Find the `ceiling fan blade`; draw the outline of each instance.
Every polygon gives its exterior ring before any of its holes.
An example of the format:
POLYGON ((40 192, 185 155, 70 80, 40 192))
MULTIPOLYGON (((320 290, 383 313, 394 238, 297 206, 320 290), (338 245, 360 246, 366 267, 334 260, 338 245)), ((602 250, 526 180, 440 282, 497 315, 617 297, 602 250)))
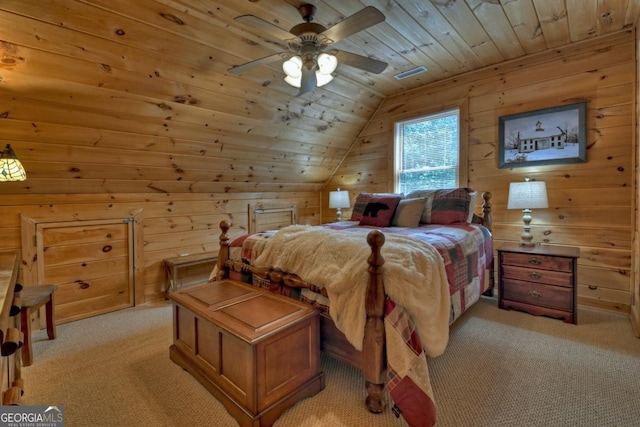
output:
POLYGON ((338 63, 361 69, 375 74, 380 74, 387 68, 388 64, 384 62, 357 54, 340 50, 333 50, 330 52, 337 57, 338 63))
POLYGON ((368 6, 359 11, 321 33, 322 36, 326 37, 334 42, 336 42, 385 20, 385 15, 373 6, 368 6))
POLYGON ((257 67, 263 65, 282 59, 286 58, 288 54, 284 53, 277 53, 262 58, 251 61, 241 65, 235 66, 227 70, 231 74, 239 74, 257 67))
POLYGON ((303 66, 302 69, 301 84, 299 92, 297 96, 299 96, 305 93, 314 91, 317 85, 317 79, 314 66, 310 71, 306 66, 303 66))
POLYGON ((289 32, 269 22, 257 17, 253 15, 243 15, 235 18, 235 20, 245 25, 269 34, 277 38, 285 41, 291 39, 296 37, 289 32))

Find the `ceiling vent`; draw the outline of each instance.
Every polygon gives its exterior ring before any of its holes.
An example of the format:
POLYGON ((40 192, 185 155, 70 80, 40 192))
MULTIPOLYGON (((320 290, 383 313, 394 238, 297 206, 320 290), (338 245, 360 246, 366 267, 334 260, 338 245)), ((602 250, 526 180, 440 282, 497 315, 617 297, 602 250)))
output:
POLYGON ((394 76, 395 79, 400 80, 410 77, 414 75, 422 73, 427 71, 427 67, 423 66, 418 66, 420 67, 413 68, 413 69, 402 72, 395 75, 394 76))

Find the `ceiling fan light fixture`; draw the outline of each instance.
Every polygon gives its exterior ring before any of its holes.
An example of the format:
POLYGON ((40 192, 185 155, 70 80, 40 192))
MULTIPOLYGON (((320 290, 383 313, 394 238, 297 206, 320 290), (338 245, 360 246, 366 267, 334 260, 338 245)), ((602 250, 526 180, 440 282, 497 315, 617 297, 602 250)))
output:
POLYGON ((319 71, 321 74, 330 75, 336 68, 338 64, 338 61, 336 56, 325 53, 321 53, 318 55, 317 62, 319 71))
MULTIPOLYGON (((336 69, 338 62, 336 56, 325 53, 320 53, 314 61, 312 57, 309 57, 309 69, 317 68, 315 72, 317 82, 315 86, 320 87, 332 81, 334 77, 330 74, 336 69)), ((296 55, 283 63, 283 71, 285 72, 286 76, 284 80, 290 85, 297 88, 301 88, 302 67, 307 65, 305 64, 300 56, 296 55)))
POLYGON ((292 57, 288 60, 283 63, 283 70, 287 76, 287 77, 300 80, 302 73, 301 69, 303 64, 301 57, 296 55, 292 57))
POLYGON ((330 74, 324 74, 318 71, 316 71, 317 87, 321 87, 330 82, 333 80, 333 76, 330 74))
POLYGON ((388 67, 387 63, 365 56, 333 48, 327 53, 323 52, 327 47, 354 34, 385 21, 385 15, 373 6, 367 6, 332 26, 327 28, 312 21, 317 9, 315 5, 307 3, 298 6, 298 10, 304 21, 287 31, 272 23, 253 15, 244 15, 236 17, 236 21, 251 27, 264 30, 271 35, 285 42, 288 46, 288 52, 275 53, 228 69, 229 74, 239 74, 259 66, 268 64, 292 56, 281 65, 286 76, 285 80, 289 85, 300 88, 298 96, 309 92, 332 81, 334 72, 339 62, 344 65, 379 75, 388 67))
POLYGON ((299 88, 301 87, 301 75, 297 77, 293 77, 289 76, 285 77, 285 82, 294 87, 299 88))

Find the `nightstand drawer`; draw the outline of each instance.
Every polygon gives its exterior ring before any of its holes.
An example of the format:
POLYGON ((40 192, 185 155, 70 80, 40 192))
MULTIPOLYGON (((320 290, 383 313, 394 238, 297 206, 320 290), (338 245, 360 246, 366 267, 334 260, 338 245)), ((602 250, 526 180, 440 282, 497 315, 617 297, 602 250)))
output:
POLYGON ((573 289, 569 287, 562 287, 529 282, 504 278, 501 298, 525 303, 543 307, 547 307, 567 311, 573 311, 573 289))
POLYGON ((544 284, 548 284, 562 286, 571 288, 573 285, 573 274, 566 272, 519 267, 508 265, 502 265, 502 273, 505 279, 514 279, 544 284))
POLYGON ((572 267, 573 259, 562 257, 533 254, 503 252, 502 265, 513 265, 525 267, 534 267, 538 269, 552 270, 557 271, 572 272, 572 267))

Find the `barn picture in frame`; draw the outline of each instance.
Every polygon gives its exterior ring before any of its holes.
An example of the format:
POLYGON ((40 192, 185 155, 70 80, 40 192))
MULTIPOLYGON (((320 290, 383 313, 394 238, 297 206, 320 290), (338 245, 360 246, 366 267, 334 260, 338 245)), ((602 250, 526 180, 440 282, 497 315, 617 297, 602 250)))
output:
POLYGON ((586 162, 586 101, 572 104, 499 117, 499 169, 508 168, 586 162))

